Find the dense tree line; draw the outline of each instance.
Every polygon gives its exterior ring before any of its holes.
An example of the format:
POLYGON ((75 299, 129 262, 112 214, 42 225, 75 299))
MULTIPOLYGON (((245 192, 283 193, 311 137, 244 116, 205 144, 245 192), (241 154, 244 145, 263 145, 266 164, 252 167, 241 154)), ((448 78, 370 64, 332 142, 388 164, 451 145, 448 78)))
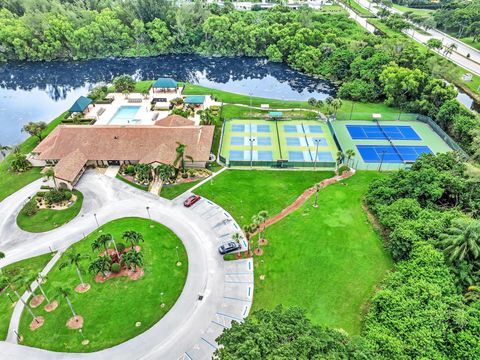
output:
POLYGON ((480 41, 480 0, 457 0, 449 3, 441 7, 441 8, 434 12, 433 16, 438 27, 443 30, 454 34, 459 37, 471 36, 476 41, 480 41))

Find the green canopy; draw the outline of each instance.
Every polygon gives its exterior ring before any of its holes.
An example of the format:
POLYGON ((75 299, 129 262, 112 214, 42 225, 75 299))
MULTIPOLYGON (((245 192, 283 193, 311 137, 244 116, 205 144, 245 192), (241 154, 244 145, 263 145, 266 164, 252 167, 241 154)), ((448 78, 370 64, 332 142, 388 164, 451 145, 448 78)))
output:
POLYGON ((177 88, 178 84, 174 79, 170 78, 160 78, 156 80, 152 86, 154 87, 152 88, 177 88))
POLYGON ((92 99, 88 98, 89 97, 80 96, 76 101, 71 107, 69 110, 71 113, 78 112, 83 112, 88 106, 88 105, 92 103, 92 99))
POLYGON ((194 105, 203 104, 205 101, 205 96, 197 95, 189 95, 191 96, 186 96, 185 101, 186 104, 196 104, 194 105))

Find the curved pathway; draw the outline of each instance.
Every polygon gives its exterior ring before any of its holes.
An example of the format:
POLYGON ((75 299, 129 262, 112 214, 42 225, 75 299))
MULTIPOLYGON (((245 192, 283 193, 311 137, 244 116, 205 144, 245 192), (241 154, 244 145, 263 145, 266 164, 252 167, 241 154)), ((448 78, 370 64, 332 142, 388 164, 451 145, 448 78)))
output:
POLYGON ((154 326, 140 335, 112 348, 93 353, 79 354, 53 352, 17 345, 13 329, 17 328, 21 310, 15 311, 11 321, 11 327, 6 342, 0 342, 1 359, 75 359, 79 358, 102 359, 109 357, 117 359, 210 359, 217 346, 215 339, 234 320, 240 321, 249 314, 253 293, 253 262, 249 259, 225 263, 217 251, 218 245, 240 229, 230 215, 216 204, 204 199, 188 209, 184 208, 180 199, 173 202, 134 188, 116 179, 112 179, 93 171, 86 171, 77 187, 84 195, 84 204, 79 216, 60 228, 41 234, 33 234, 22 231, 16 225, 15 217, 25 202, 39 190, 42 179, 30 184, 0 203, 0 247, 7 255, 0 263, 1 267, 13 262, 52 251, 62 251, 98 227, 96 221, 101 225, 114 219, 131 216, 150 218, 170 228, 184 243, 189 259, 189 270, 185 286, 178 300, 169 312, 154 326))

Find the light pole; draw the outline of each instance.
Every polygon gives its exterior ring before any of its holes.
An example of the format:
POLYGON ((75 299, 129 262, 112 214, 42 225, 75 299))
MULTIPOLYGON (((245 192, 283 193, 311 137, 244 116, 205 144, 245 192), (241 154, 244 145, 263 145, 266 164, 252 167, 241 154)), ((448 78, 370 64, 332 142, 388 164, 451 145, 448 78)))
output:
POLYGON ((180 247, 176 246, 176 253, 177 259, 176 266, 180 266, 182 263, 180 262, 178 250, 178 248, 180 247))
POLYGON ((150 212, 149 211, 150 207, 148 206, 146 206, 146 210, 149 218, 151 220, 150 212))
POLYGON ((380 173, 381 169, 383 163, 385 152, 386 151, 382 151, 382 154, 380 164, 378 170, 380 173))
POLYGON ((316 170, 316 166, 318 157, 318 149, 320 141, 320 139, 314 139, 314 141, 316 144, 315 156, 314 165, 314 171, 316 170))
POLYGON ((98 228, 99 226, 99 224, 96 213, 94 213, 94 217, 97 225, 98 228))
POLYGON ((253 167, 253 144, 255 140, 254 138, 249 138, 250 146, 250 161, 251 159, 250 164, 252 169, 253 167))
POLYGON ((11 293, 7 293, 7 295, 9 299, 12 303, 13 305, 15 302, 12 298, 10 294, 11 293))
POLYGON ((165 304, 163 300, 164 293, 162 292, 160 293, 161 297, 161 307, 164 308, 165 306, 165 304))

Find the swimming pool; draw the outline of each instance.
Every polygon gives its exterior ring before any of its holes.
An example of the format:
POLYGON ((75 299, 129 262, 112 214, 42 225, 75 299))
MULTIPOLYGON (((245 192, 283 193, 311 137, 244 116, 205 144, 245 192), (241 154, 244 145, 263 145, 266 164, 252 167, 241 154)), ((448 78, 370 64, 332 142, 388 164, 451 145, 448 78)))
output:
POLYGON ((120 106, 115 113, 108 123, 110 125, 126 125, 131 123, 135 118, 136 113, 137 113, 140 108, 140 106, 120 106))

